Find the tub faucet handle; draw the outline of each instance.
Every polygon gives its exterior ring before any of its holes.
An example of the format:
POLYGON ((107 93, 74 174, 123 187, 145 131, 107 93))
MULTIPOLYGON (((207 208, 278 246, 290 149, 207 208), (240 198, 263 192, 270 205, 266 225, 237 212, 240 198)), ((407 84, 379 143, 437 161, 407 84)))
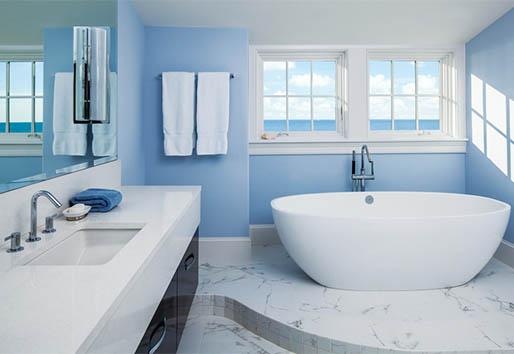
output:
POLYGON ((14 232, 3 240, 6 241, 10 240, 10 247, 7 251, 8 253, 12 253, 21 251, 25 248, 21 245, 21 233, 19 232, 14 232))

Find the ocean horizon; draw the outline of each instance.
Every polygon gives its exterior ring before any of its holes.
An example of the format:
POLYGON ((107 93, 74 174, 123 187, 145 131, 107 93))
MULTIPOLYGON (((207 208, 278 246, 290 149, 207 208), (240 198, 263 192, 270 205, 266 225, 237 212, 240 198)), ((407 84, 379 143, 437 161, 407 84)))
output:
MULTIPOLYGON (((30 133, 31 131, 31 123, 29 122, 11 122, 10 125, 10 132, 13 133, 30 133)), ((41 122, 36 122, 35 125, 35 132, 38 133, 42 133, 43 129, 43 123, 41 122)), ((5 132, 6 127, 6 123, 0 123, 0 132, 5 132)))
MULTIPOLYGON (((321 119, 319 120, 313 120, 313 131, 336 131, 336 122, 332 119, 321 119)), ((271 132, 279 132, 287 130, 286 124, 286 120, 264 120, 264 131, 271 132)), ((289 131, 311 131, 311 120, 289 120, 289 131)), ((392 130, 392 121, 383 119, 370 120, 370 130, 378 131, 383 130, 392 130)), ((424 119, 419 121, 419 130, 440 130, 440 123, 439 119, 424 119)), ((416 130, 416 120, 394 120, 394 130, 416 130)))

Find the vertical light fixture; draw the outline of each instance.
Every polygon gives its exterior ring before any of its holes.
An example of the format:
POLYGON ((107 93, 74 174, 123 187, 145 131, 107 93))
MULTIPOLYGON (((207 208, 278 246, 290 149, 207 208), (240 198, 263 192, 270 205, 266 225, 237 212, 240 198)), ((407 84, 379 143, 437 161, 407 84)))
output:
POLYGON ((74 82, 73 86, 74 90, 74 123, 79 124, 108 124, 110 120, 109 113, 109 63, 110 29, 107 27, 92 27, 78 26, 73 28, 73 48, 74 82))

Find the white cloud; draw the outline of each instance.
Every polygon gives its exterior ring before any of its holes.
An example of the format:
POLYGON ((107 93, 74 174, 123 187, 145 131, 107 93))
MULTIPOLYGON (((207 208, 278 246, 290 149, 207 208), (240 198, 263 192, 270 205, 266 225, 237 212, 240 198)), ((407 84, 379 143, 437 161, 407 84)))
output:
POLYGON ((310 98, 301 98, 289 97, 289 119, 310 119, 311 113, 310 98))
POLYGON ((439 78, 431 75, 424 75, 420 74, 419 76, 418 74, 418 93, 429 94, 438 94, 439 92, 439 78))
POLYGON ((391 114, 390 97, 370 97, 370 117, 373 119, 382 119, 386 118, 390 119, 391 114))
POLYGON ((395 97, 394 102, 394 107, 395 119, 405 119, 410 120, 415 119, 415 105, 414 98, 408 97, 395 97))
POLYGON ((285 99, 279 98, 272 98, 264 97, 264 118, 271 120, 280 120, 285 119, 286 115, 286 103, 285 99))
POLYGON ((313 98, 313 109, 314 119, 318 118, 319 119, 335 119, 335 100, 330 98, 313 98))
MULTIPOLYGON (((313 87, 325 87, 334 85, 334 79, 327 75, 313 74, 312 81, 313 87)), ((310 81, 311 79, 310 74, 300 74, 298 75, 293 75, 289 81, 290 85, 300 87, 310 87, 310 81)))
POLYGON ((391 83, 389 78, 386 79, 384 75, 380 74, 377 75, 371 76, 370 77, 370 92, 374 94, 389 94, 391 89, 391 83))

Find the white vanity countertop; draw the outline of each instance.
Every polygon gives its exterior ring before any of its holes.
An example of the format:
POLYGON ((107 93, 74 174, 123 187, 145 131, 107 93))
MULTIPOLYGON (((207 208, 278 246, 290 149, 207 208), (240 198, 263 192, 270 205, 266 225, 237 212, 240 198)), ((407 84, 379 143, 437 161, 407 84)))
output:
POLYGON ((76 222, 56 220, 55 225, 57 231, 53 236, 42 235, 42 240, 35 243, 22 243, 26 250, 13 254, 5 253, 8 243, 4 243, 0 249, 0 316, 2 323, 0 334, 0 353, 67 353, 84 352, 99 333, 138 274, 168 236, 173 237, 173 250, 170 256, 178 265, 193 235, 169 234, 180 219, 189 218, 198 225, 200 216, 199 204, 201 187, 144 186, 140 187, 122 187, 123 202, 109 213, 92 213, 86 219, 76 222), (77 230, 89 226, 115 225, 144 228, 106 264, 91 266, 32 266, 24 265, 77 230))

